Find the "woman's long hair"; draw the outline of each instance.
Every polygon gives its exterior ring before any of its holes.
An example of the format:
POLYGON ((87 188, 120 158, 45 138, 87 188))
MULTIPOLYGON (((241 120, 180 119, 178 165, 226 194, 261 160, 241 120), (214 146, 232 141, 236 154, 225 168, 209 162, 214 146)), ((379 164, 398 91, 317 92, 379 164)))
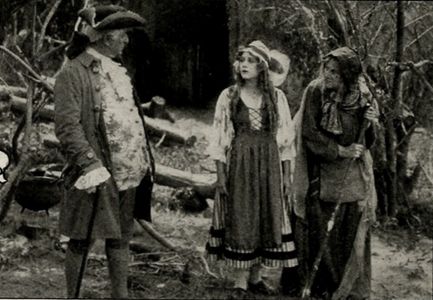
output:
MULTIPOLYGON (((262 61, 260 61, 257 67, 259 71, 257 82, 258 89, 262 92, 263 96, 263 106, 264 110, 268 113, 269 119, 269 125, 272 133, 276 133, 278 121, 277 100, 275 88, 270 80, 267 65, 262 61)), ((234 66, 234 75, 236 87, 236 94, 231 101, 231 116, 234 118, 237 114, 238 103, 240 99, 239 89, 245 84, 245 80, 242 77, 240 73, 239 64, 235 63, 234 66)))

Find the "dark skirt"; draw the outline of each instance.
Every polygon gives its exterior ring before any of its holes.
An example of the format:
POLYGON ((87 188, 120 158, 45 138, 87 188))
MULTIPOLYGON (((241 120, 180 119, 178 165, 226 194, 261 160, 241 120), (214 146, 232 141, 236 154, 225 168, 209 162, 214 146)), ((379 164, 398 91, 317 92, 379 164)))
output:
POLYGON ((258 262, 268 266, 279 266, 292 267, 297 265, 296 253, 288 213, 288 206, 282 197, 281 165, 277 143, 270 133, 258 131, 239 132, 234 139, 229 157, 228 186, 229 197, 221 198, 218 194, 215 201, 211 238, 207 246, 208 254, 217 256, 226 260, 229 266, 241 268, 247 268, 258 262))
MULTIPOLYGON (((361 229, 362 223, 363 215, 357 202, 342 203, 339 210, 324 253, 311 289, 311 295, 321 298, 344 299, 350 296, 354 299, 368 299, 370 291, 371 268, 370 245, 370 234, 368 229, 361 229), (358 257, 354 256, 356 247, 363 250, 358 257)), ((297 219, 295 229, 300 262, 301 280, 305 284, 309 277, 316 257, 327 228, 327 223, 330 219, 336 204, 322 201, 316 197, 310 197, 307 210, 307 220, 297 219)))

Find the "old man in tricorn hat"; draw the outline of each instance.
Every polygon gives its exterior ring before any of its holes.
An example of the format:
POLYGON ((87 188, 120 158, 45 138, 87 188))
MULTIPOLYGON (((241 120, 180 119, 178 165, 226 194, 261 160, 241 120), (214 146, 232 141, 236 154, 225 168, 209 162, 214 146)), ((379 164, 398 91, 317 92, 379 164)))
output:
POLYGON ((67 160, 67 164, 64 171, 65 185, 65 196, 60 214, 60 232, 70 238, 66 255, 65 268, 68 297, 78 297, 88 249, 95 239, 104 239, 113 298, 128 298, 127 281, 129 254, 129 241, 132 235, 134 216, 146 219, 146 212, 137 211, 137 207, 150 200, 142 194, 149 191, 153 176, 153 161, 146 136, 141 109, 126 69, 117 61, 128 42, 127 29, 144 25, 145 20, 138 15, 118 6, 100 6, 80 10, 79 15, 85 22, 85 27, 76 37, 67 54, 69 59, 57 77, 54 94, 55 100, 55 131, 67 160))

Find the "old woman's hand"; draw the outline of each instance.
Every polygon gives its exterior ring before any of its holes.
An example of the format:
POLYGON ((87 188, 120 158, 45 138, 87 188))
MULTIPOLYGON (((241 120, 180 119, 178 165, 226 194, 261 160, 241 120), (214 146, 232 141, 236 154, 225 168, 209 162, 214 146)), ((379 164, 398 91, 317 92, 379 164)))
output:
POLYGON ((378 109, 372 105, 368 107, 364 114, 364 118, 367 119, 373 123, 376 124, 378 123, 379 113, 378 109))
POLYGON ((358 144, 354 143, 349 146, 345 147, 340 145, 338 145, 338 154, 340 157, 347 158, 359 158, 363 153, 365 149, 365 146, 361 144, 358 144))

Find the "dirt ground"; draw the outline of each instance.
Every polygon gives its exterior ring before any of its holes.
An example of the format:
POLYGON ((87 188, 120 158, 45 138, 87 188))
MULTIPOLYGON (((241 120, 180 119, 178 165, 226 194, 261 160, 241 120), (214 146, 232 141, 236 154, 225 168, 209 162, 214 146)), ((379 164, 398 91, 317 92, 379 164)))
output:
MULTIPOLYGON (((214 278, 206 271, 200 257, 203 252, 209 226, 212 206, 198 214, 186 213, 172 205, 173 201, 173 190, 169 188, 157 187, 154 194, 153 219, 153 227, 174 244, 184 250, 179 254, 169 251, 161 246, 137 226, 133 241, 139 242, 147 248, 145 252, 131 251, 129 286, 130 296, 134 298, 169 299, 224 299, 230 296, 230 282, 226 272, 221 272, 218 265, 210 265, 210 270, 220 278, 214 278)), ((65 282, 63 272, 64 252, 55 248, 55 243, 59 237, 57 230, 58 208, 52 208, 49 218, 42 212, 37 213, 28 211, 21 213, 19 205, 15 202, 5 222, 1 224, 0 239, 0 298, 65 298, 65 282), (23 222, 41 229, 30 232, 22 226, 23 222)), ((420 232, 413 229, 402 228, 384 229, 379 227, 374 229, 372 240, 372 299, 432 299, 432 240, 420 232)), ((179 126, 197 135, 198 141, 193 149, 185 149, 180 146, 171 147, 163 146, 155 150, 157 162, 198 173, 213 171, 213 166, 205 154, 212 115, 209 111, 201 113, 175 110, 173 113, 179 126)), ((111 296, 103 242, 99 242, 93 247, 83 283, 83 296, 90 298, 105 298, 111 296)), ((276 286, 278 283, 279 269, 267 271, 268 280, 276 286)), ((253 299, 265 299, 265 297, 250 295, 253 299)), ((269 299, 282 297, 267 297, 269 299)))

